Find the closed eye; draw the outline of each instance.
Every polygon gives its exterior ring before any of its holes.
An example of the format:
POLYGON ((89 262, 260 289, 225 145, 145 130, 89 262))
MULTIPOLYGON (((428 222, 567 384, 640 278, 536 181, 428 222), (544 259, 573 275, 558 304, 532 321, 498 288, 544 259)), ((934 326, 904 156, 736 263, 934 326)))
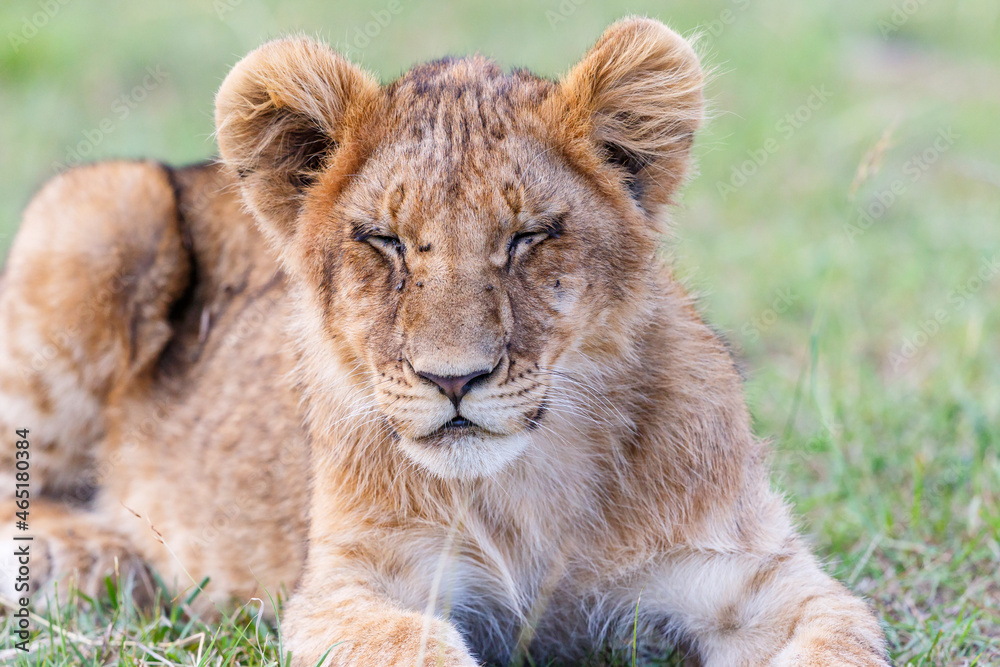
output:
POLYGON ((541 231, 539 232, 526 232, 517 234, 512 237, 508 245, 508 252, 511 258, 528 251, 549 237, 548 232, 541 231))
POLYGON ((361 243, 367 243, 384 254, 391 254, 401 256, 405 255, 406 245, 397 237, 390 234, 375 234, 362 231, 357 231, 354 236, 354 240, 361 243))
POLYGON ((511 261, 519 257, 525 256, 535 247, 550 238, 559 238, 562 234, 564 229, 565 215, 561 214, 538 222, 539 229, 517 233, 510 240, 508 244, 508 254, 511 261))
POLYGON ((393 251, 401 255, 405 253, 405 244, 398 238, 394 236, 384 235, 376 235, 368 238, 366 242, 380 249, 393 251))

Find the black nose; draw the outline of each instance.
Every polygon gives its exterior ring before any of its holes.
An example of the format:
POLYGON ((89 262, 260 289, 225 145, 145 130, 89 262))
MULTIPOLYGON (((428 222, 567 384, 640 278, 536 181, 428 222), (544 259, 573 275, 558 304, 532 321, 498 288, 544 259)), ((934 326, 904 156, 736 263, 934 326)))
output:
POLYGON ((488 369, 474 372, 466 375, 458 376, 441 376, 430 373, 418 372, 419 376, 435 384, 451 401, 456 408, 462 399, 472 388, 477 381, 490 375, 493 369, 488 369))

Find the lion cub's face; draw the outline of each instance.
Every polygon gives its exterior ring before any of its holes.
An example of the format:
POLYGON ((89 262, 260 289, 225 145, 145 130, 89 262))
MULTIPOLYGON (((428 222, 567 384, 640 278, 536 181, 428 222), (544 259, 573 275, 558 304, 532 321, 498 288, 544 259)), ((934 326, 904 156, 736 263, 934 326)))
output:
MULTIPOLYGON (((385 427, 410 458, 442 477, 491 475, 520 454, 553 413, 566 410, 576 382, 571 359, 596 357, 606 362, 623 353, 643 307, 636 297, 646 290, 657 244, 651 214, 681 177, 693 126, 679 141, 677 155, 613 143, 622 119, 612 117, 604 139, 594 121, 610 111, 600 109, 591 66, 559 85, 521 72, 506 75, 484 59, 447 60, 418 67, 384 88, 321 47, 301 40, 267 45, 238 65, 222 88, 218 103, 220 147, 243 178, 245 197, 305 288, 320 340, 310 341, 310 353, 350 370, 348 382, 372 402, 368 417, 385 427), (324 99, 325 88, 338 93, 324 99)), ((644 133, 641 99, 629 124, 644 133)), ((653 23, 674 48, 676 35, 653 23)))
POLYGON ((633 258, 649 256, 648 236, 626 224, 601 224, 623 217, 553 149, 534 111, 554 86, 534 79, 505 77, 483 60, 418 67, 389 91, 388 107, 407 109, 386 119, 381 141, 337 196, 326 196, 320 184, 306 208, 311 243, 327 248, 322 255, 324 283, 333 291, 328 319, 331 336, 343 336, 350 355, 364 368, 382 418, 411 457, 442 475, 489 473, 517 455, 551 408, 548 393, 563 354, 574 345, 614 297, 644 270, 633 258))

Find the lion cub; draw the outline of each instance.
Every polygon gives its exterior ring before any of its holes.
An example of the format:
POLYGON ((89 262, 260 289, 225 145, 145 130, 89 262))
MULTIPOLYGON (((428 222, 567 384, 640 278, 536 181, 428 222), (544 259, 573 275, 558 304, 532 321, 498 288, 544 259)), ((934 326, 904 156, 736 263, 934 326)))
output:
POLYGON ((284 639, 298 666, 501 665, 531 657, 535 664, 580 664, 611 649, 629 652, 634 632, 644 649, 664 653, 679 645, 703 665, 887 665, 882 632, 868 607, 823 572, 794 529, 787 507, 769 486, 764 447, 753 435, 734 361, 662 261, 664 211, 686 176, 692 142, 703 116, 703 73, 689 43, 655 20, 632 18, 616 23, 563 79, 554 82, 474 56, 419 65, 386 86, 323 45, 300 37, 267 43, 240 62, 224 81, 215 104, 221 163, 174 169, 153 163, 106 163, 70 171, 47 185, 27 209, 0 292, 0 422, 5 436, 29 428, 34 495, 31 522, 46 587, 69 575, 91 593, 113 569, 140 582, 150 567, 179 589, 211 576, 203 600, 217 605, 294 587, 282 621, 284 639), (79 490, 85 506, 65 501, 79 490))

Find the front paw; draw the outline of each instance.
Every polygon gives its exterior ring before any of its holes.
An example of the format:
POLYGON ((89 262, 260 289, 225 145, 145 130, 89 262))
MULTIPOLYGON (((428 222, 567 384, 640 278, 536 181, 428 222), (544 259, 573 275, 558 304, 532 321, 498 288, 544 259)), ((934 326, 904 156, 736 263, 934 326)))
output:
POLYGON ((450 623, 418 614, 408 613, 364 619, 340 619, 333 631, 311 632, 305 628, 298 628, 288 642, 293 654, 293 667, 410 667, 478 667, 478 663, 471 655, 458 631, 450 623), (316 640, 320 637, 330 638, 329 644, 321 644, 316 640))
POLYGON ((831 665, 856 665, 860 667, 889 667, 890 663, 878 636, 867 637, 857 632, 827 632, 821 629, 798 633, 793 639, 775 658, 771 663, 771 667, 815 667, 831 665))

